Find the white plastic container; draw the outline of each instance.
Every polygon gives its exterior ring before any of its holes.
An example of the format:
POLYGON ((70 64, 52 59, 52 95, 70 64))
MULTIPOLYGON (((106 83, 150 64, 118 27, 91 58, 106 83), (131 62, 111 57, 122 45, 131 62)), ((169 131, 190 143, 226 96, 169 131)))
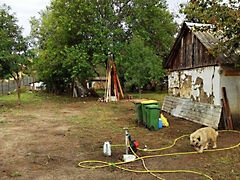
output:
POLYGON ((113 102, 117 101, 117 98, 115 96, 111 96, 111 101, 113 101, 113 102))
POLYGON ((136 159, 136 156, 132 154, 124 154, 123 157, 123 161, 125 162, 132 161, 136 159))
POLYGON ((103 148, 103 152, 105 156, 111 156, 111 146, 109 142, 110 141, 105 141, 107 142, 104 142, 103 148))

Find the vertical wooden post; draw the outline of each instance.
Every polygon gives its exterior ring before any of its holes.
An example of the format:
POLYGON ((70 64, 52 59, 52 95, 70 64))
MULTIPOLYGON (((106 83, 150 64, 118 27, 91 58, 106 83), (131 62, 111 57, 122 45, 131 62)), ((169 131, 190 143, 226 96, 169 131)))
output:
POLYGON ((111 100, 111 92, 112 94, 111 89, 111 81, 112 79, 113 78, 113 87, 114 87, 113 91, 118 101, 119 99, 119 95, 120 97, 118 90, 118 85, 121 93, 122 98, 124 98, 124 96, 119 79, 117 73, 115 65, 113 59, 113 57, 111 57, 108 61, 106 74, 106 78, 105 95, 105 100, 106 102, 110 102, 111 100), (112 76, 111 72, 112 74, 112 68, 113 70, 113 77, 112 77, 111 76, 112 76))
POLYGON ((223 120, 222 124, 224 129, 228 129, 228 126, 226 117, 227 117, 224 105, 223 99, 221 99, 223 109, 222 107, 222 122, 223 120))
POLYGON ((109 61, 109 65, 108 78, 108 102, 112 101, 111 100, 111 64, 109 61))
POLYGON ((119 94, 117 86, 116 73, 116 68, 114 63, 114 61, 112 65, 113 67, 113 79, 114 87, 115 99, 116 97, 118 101, 119 99, 119 94))
POLYGON ((229 131, 230 130, 234 129, 233 128, 231 114, 228 100, 227 98, 226 89, 227 88, 223 87, 222 88, 223 102, 226 114, 227 123, 229 131))
POLYGON ((120 92, 123 99, 124 99, 124 95, 122 89, 119 79, 118 75, 116 75, 118 84, 119 86, 120 92))
POLYGON ((106 78, 105 87, 104 101, 106 101, 107 103, 108 99, 108 77, 109 65, 107 64, 106 78))
MULTIPOLYGON (((239 110, 240 110, 240 93, 238 85, 236 85, 237 101, 237 105, 239 110)), ((240 121, 240 112, 238 112, 238 118, 240 121)))

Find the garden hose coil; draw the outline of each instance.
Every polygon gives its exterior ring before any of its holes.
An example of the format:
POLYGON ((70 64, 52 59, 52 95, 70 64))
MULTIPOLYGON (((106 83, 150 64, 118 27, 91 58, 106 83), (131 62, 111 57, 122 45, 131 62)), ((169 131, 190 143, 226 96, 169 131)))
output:
MULTIPOLYGON (((160 177, 153 173, 190 173, 200 175, 205 177, 208 179, 212 180, 212 178, 206 174, 200 172, 188 170, 149 170, 146 166, 144 160, 144 159, 158 157, 170 156, 181 155, 195 154, 199 153, 195 151, 191 152, 182 152, 165 154, 153 155, 144 156, 140 157, 132 150, 131 146, 129 146, 132 152, 136 157, 134 160, 125 162, 110 163, 108 162, 92 160, 79 162, 78 166, 82 168, 86 168, 93 169, 107 167, 115 167, 125 171, 139 173, 149 173, 155 177, 159 179, 164 180, 165 179, 160 177), (134 170, 122 167, 121 165, 133 162, 140 160, 141 160, 145 169, 146 170, 134 170), (103 165, 89 166, 83 164, 88 164, 91 163, 99 163, 103 165)), ((153 152, 154 151, 159 151, 171 148, 175 145, 177 141, 185 137, 187 137, 190 135, 182 135, 174 140, 174 142, 169 146, 157 149, 149 149, 149 150, 138 148, 138 150, 143 151, 153 152)), ((216 149, 206 150, 203 152, 212 152, 219 151, 228 150, 236 148, 240 146, 240 141, 238 144, 229 147, 216 149)), ((240 131, 232 130, 221 130, 217 132, 229 132, 240 133, 240 131)), ((115 146, 125 146, 123 145, 112 145, 115 146)))

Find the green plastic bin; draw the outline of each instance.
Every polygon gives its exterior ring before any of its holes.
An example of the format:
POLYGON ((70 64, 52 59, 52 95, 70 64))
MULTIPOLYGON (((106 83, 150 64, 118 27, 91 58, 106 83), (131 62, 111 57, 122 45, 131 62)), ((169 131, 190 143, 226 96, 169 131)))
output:
POLYGON ((158 101, 154 100, 146 100, 148 101, 143 101, 141 102, 142 106, 142 113, 143 121, 142 121, 144 125, 147 125, 147 111, 146 106, 151 105, 158 105, 158 101))
POLYGON ((159 114, 161 107, 157 105, 148 105, 146 106, 147 112, 147 128, 151 130, 158 130, 159 128, 159 114))
POLYGON ((136 112, 136 117, 137 121, 139 124, 143 122, 142 106, 141 102, 136 102, 138 103, 133 103, 135 104, 136 112))

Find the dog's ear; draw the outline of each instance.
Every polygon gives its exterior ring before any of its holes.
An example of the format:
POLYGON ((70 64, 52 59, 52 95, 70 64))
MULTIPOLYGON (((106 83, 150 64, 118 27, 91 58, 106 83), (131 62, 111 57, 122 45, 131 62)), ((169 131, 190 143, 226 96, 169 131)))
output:
POLYGON ((196 138, 198 139, 198 141, 202 140, 199 138, 201 137, 196 138))

